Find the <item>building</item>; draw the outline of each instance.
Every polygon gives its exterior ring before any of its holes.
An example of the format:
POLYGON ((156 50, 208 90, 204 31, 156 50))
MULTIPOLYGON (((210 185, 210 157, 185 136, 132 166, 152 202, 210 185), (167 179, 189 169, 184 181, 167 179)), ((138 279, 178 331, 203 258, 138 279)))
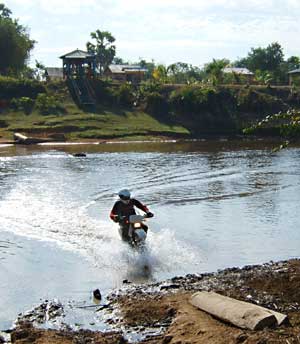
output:
POLYGON ((46 67, 45 74, 46 80, 51 80, 58 81, 63 79, 63 68, 57 67, 46 67))
POLYGON ((138 65, 118 65, 110 64, 103 74, 108 77, 109 77, 113 80, 122 82, 126 82, 139 83, 145 78, 145 74, 146 74, 148 70, 138 65))
POLYGON ((236 83, 238 83, 244 80, 248 83, 252 83, 254 79, 254 73, 253 73, 249 70, 247 68, 233 67, 226 67, 222 70, 224 74, 231 74, 235 76, 236 76, 236 83), (240 81, 239 79, 240 77, 240 81))
POLYGON ((59 57, 63 60, 63 76, 69 78, 74 78, 87 77, 89 78, 95 75, 96 71, 96 62, 95 55, 91 53, 77 49, 73 51, 59 57))
POLYGON ((287 73, 289 77, 289 85, 291 85, 297 83, 297 85, 300 85, 300 68, 293 70, 287 73))
POLYGON ((83 106, 88 106, 94 108, 96 103, 95 92, 91 84, 90 85, 90 80, 94 78, 96 74, 96 56, 91 53, 77 49, 59 57, 63 60, 63 76, 67 81, 68 86, 71 94, 74 100, 79 104, 83 106))

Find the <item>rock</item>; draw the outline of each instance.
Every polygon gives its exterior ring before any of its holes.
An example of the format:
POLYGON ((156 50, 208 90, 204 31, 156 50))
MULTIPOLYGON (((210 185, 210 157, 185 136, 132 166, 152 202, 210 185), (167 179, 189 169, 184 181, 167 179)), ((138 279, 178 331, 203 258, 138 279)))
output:
POLYGON ((166 344, 170 343, 173 338, 174 337, 170 335, 166 335, 168 336, 165 336, 162 342, 162 344, 166 344))
POLYGON ((56 318, 60 316, 63 316, 64 312, 63 306, 60 302, 53 300, 55 301, 47 301, 46 299, 46 301, 36 307, 32 310, 28 311, 23 314, 19 314, 17 321, 17 325, 25 321, 29 322, 28 323, 32 322, 43 323, 47 321, 52 321, 56 318))
POLYGON ((93 295, 95 299, 100 300, 101 300, 102 296, 101 297, 101 293, 99 289, 97 289, 93 291, 93 295))
POLYGON ((159 289, 164 290, 175 289, 179 289, 181 286, 178 284, 172 284, 168 285, 164 285, 160 287, 162 288, 159 289))
POLYGON ((248 338, 248 336, 244 333, 240 333, 242 334, 238 334, 235 338, 237 344, 239 344, 245 342, 248 338))
POLYGON ((5 343, 7 343, 11 341, 11 337, 10 334, 3 332, 0 331, 0 344, 5 343))
POLYGON ((88 156, 84 153, 74 153, 73 156, 76 157, 85 157, 88 156))

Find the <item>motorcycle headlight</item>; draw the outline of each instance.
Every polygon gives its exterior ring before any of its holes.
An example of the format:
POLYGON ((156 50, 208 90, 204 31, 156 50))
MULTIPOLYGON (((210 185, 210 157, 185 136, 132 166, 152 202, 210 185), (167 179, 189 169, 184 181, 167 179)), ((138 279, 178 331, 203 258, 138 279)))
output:
POLYGON ((140 223, 134 223, 134 228, 141 228, 141 227, 140 223))

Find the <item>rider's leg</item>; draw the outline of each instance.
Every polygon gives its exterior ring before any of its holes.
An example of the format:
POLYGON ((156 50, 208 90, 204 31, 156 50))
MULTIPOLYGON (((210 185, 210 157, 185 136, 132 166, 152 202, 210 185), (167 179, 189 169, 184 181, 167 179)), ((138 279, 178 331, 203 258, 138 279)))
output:
POLYGON ((129 232, 129 225, 120 225, 120 229, 121 235, 122 240, 127 242, 130 241, 129 232))

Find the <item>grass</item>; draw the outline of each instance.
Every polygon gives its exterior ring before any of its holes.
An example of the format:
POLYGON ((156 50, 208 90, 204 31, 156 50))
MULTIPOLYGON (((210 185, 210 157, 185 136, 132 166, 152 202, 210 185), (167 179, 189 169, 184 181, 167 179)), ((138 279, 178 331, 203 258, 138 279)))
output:
POLYGON ((0 115, 0 123, 2 123, 0 130, 0 135, 2 139, 12 139, 14 132, 20 132, 26 135, 41 136, 46 136, 51 133, 63 133, 68 140, 93 139, 120 138, 131 139, 144 137, 148 139, 160 136, 189 136, 189 131, 182 126, 171 123, 162 123, 147 113, 139 111, 130 111, 119 109, 114 110, 98 109, 96 113, 89 112, 85 112, 77 107, 74 103, 71 102, 64 104, 68 113, 61 115, 42 115, 34 110, 29 116, 19 111, 9 111, 0 115))
MULTIPOLYGON (((143 139, 147 140, 164 137, 195 137, 203 134, 240 132, 238 128, 243 128, 262 116, 264 112, 268 112, 273 106, 283 103, 276 98, 282 99, 286 103, 289 99, 290 95, 289 91, 267 87, 265 93, 261 93, 253 98, 254 87, 237 86, 234 96, 237 100, 233 99, 233 104, 223 97, 220 101, 214 101, 209 106, 217 111, 207 109, 200 104, 196 104, 196 110, 192 108, 196 113, 191 115, 190 111, 184 106, 184 111, 179 111, 178 107, 169 109, 169 114, 152 115, 137 109, 129 110, 116 105, 107 107, 99 106, 93 112, 79 108, 71 98, 65 83, 47 85, 47 94, 53 96, 60 106, 55 111, 65 111, 65 114, 55 114, 43 115, 35 109, 31 114, 27 115, 20 111, 6 110, 0 114, 0 140, 12 140, 14 131, 30 136, 46 137, 50 134, 64 134, 67 140, 87 140, 114 139, 128 140, 143 139), (268 92, 276 94, 271 96, 268 92)), ((298 102, 299 94, 295 94, 293 102, 298 102)))

